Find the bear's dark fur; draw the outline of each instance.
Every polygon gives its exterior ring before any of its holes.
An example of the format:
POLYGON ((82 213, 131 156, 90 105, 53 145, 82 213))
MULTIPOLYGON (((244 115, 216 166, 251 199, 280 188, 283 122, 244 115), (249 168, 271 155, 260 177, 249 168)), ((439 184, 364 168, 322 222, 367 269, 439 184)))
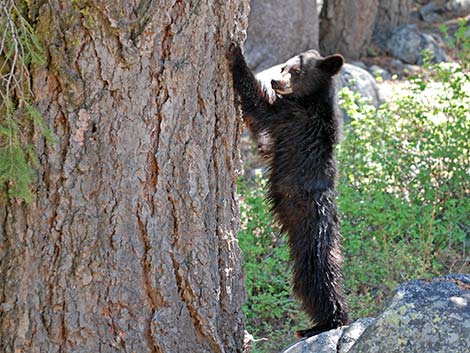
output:
POLYGON ((234 88, 238 94, 247 125, 255 136, 268 135, 271 141, 269 145, 269 197, 273 211, 288 237, 293 268, 293 291, 314 324, 313 328, 296 332, 299 337, 308 337, 347 323, 347 307, 343 291, 342 259, 339 227, 335 199, 336 195, 337 163, 334 156, 334 145, 338 142, 340 133, 340 118, 337 112, 333 76, 339 72, 344 61, 340 54, 323 58, 314 50, 303 53, 287 61, 281 71, 282 80, 270 82, 278 97, 271 104, 266 93, 247 66, 239 46, 232 43, 227 55, 231 65, 234 88))

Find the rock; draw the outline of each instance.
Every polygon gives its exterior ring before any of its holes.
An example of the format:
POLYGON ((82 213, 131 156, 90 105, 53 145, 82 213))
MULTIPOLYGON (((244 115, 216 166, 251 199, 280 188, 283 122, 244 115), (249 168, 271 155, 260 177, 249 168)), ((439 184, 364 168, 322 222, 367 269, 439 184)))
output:
POLYGON ((356 321, 350 325, 326 332, 297 342, 282 353, 436 353, 440 352, 465 353, 470 352, 470 275, 450 275, 444 277, 427 280, 417 280, 402 284, 397 288, 396 293, 388 307, 375 319, 367 318, 356 321))
POLYGON ((462 16, 468 15, 470 12, 470 0, 447 0, 445 4, 444 8, 449 11, 452 12, 457 12, 462 16))
POLYGON ((441 16, 434 12, 431 12, 431 13, 424 15, 420 13, 420 15, 424 22, 435 23, 443 21, 443 19, 441 16))
POLYGON ((392 73, 396 74, 400 77, 404 77, 412 75, 416 75, 422 72, 423 68, 421 66, 415 65, 406 64, 401 61, 402 60, 396 59, 394 59, 390 61, 390 65, 392 73))
POLYGON ((365 70, 367 70, 367 65, 361 61, 351 61, 350 64, 365 70))
POLYGON ((420 16, 419 11, 413 10, 412 10, 410 14, 410 22, 413 23, 414 23, 418 21, 422 20, 421 15, 420 16))
POLYGON ((258 72, 270 66, 285 62, 289 58, 294 56, 309 49, 318 49, 318 39, 319 27, 316 0, 292 0, 288 2, 281 0, 252 0, 249 18, 248 36, 245 45, 245 55, 247 63, 252 70, 258 72))
POLYGON ((422 19, 427 22, 438 22, 442 19, 440 15, 438 15, 443 13, 443 7, 439 4, 433 1, 423 6, 419 9, 419 13, 422 19))
POLYGON ((436 62, 448 61, 448 57, 446 53, 438 44, 432 36, 418 31, 416 25, 405 25, 394 29, 391 33, 389 38, 386 42, 386 49, 391 55, 409 64, 420 64, 423 60, 423 56, 422 54, 423 50, 430 50, 433 55, 433 62, 438 63, 436 62))
POLYGON ((380 78, 383 80, 391 80, 392 78, 391 74, 386 70, 377 65, 373 65, 369 67, 368 71, 376 78, 380 78))
POLYGON ((398 71, 402 71, 404 69, 404 65, 405 65, 401 60, 397 59, 392 59, 390 62, 391 67, 395 70, 398 71))
POLYGON ((352 324, 345 328, 342 335, 338 341, 337 348, 337 353, 348 353, 351 348, 357 340, 362 334, 369 325, 373 323, 374 318, 364 318, 356 321, 352 323, 352 324))
POLYGON ((435 0, 431 1, 424 5, 419 9, 419 13, 422 19, 428 22, 436 22, 435 19, 441 19, 440 15, 447 13, 454 13, 459 15, 459 17, 464 17, 470 13, 470 0, 435 0))
POLYGON ((348 326, 346 326, 333 330, 328 331, 293 344, 282 353, 347 353, 364 331, 374 320, 373 318, 364 318, 357 321, 348 326))
POLYGON ((337 346, 338 342, 342 335, 345 327, 337 329, 328 331, 318 335, 308 338, 297 343, 293 345, 282 353, 337 353, 337 346))
POLYGON ((354 92, 358 92, 362 96, 368 99, 370 103, 376 107, 378 107, 381 102, 379 98, 377 84, 375 78, 367 71, 356 66, 346 63, 343 67, 339 76, 339 88, 348 87, 354 92))
POLYGON ((411 65, 405 64, 403 70, 404 73, 408 75, 415 75, 421 72, 421 67, 417 65, 411 65))
POLYGON ((418 280, 403 284, 399 286, 391 303, 388 307, 364 332, 349 352, 353 353, 424 352, 428 353, 447 352, 459 353, 470 352, 470 275, 451 275, 430 280, 418 280))

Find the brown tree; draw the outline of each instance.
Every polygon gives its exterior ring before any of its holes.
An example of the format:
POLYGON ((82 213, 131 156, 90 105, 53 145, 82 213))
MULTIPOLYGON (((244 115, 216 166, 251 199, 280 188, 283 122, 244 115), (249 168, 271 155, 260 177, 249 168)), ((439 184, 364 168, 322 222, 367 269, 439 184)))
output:
POLYGON ((227 45, 246 28, 247 1, 113 1, 109 0, 91 1, 28 1, 30 19, 47 53, 47 65, 31 68, 31 80, 36 106, 57 137, 57 144, 47 143, 33 131, 31 138, 39 160, 34 202, 28 204, 12 199, 0 209, 0 352, 240 352, 243 338, 242 305, 244 292, 241 257, 236 240, 238 208, 235 196, 239 126, 234 107, 230 76, 224 55, 227 45))
POLYGON ((354 1, 332 0, 324 0, 322 9, 320 15, 320 49, 323 55, 336 53, 340 53, 348 59, 359 59, 360 56, 365 55, 373 35, 385 35, 394 28, 405 23, 409 22, 409 17, 412 7, 412 0, 364 0, 354 1))
POLYGON ((379 0, 378 9, 377 15, 375 21, 375 26, 374 33, 385 33, 400 25, 404 24, 409 22, 409 17, 413 4, 413 0, 379 0))
POLYGON ((349 59, 357 59, 364 54, 371 39, 374 27, 374 22, 378 8, 378 0, 362 0, 354 1, 332 0, 324 0, 322 9, 320 15, 320 50, 323 55, 338 53, 349 59))
POLYGON ((319 26, 316 0, 251 0, 250 4, 251 8, 249 19, 248 36, 245 47, 246 53, 247 63, 253 70, 260 71, 274 65, 282 63, 291 57, 309 49, 318 49, 318 36, 319 26))

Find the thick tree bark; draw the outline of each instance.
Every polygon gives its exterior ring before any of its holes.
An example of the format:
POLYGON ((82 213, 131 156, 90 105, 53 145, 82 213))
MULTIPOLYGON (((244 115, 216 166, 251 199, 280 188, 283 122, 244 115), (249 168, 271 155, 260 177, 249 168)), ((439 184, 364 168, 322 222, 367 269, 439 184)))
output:
POLYGON ((379 0, 362 0, 354 1, 332 0, 325 0, 320 15, 320 50, 323 55, 327 55, 335 53, 339 53, 349 59, 357 59, 366 52, 367 47, 371 39, 374 27, 374 21, 377 13, 379 0))
POLYGON ((396 27, 409 22, 409 17, 413 4, 413 0, 379 0, 378 9, 377 15, 375 21, 375 26, 374 33, 386 33, 396 27))
POLYGON ((367 48, 371 40, 373 34, 375 39, 379 39, 394 28, 409 21, 409 17, 412 7, 412 0, 365 0, 355 1, 325 0, 320 15, 320 49, 323 55, 339 53, 349 59, 355 60, 366 54, 367 48))
POLYGON ((0 352, 240 352, 243 338, 242 305, 244 292, 241 257, 236 240, 238 208, 235 196, 239 124, 233 104, 232 88, 224 53, 228 43, 246 27, 247 2, 162 0, 156 1, 78 1, 52 0, 36 2, 31 12, 36 18, 36 28, 48 54, 48 66, 33 69, 32 78, 37 107, 58 137, 58 144, 47 144, 34 133, 32 137, 39 159, 36 201, 28 205, 13 201, 0 209, 0 352))

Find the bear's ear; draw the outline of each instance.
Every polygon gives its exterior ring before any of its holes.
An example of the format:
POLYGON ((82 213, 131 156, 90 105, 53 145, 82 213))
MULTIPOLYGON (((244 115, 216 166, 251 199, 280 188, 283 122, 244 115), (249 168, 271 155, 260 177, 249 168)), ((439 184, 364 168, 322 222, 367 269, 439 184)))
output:
POLYGON ((339 54, 335 54, 326 57, 319 62, 317 66, 319 68, 325 72, 329 73, 332 76, 338 73, 344 63, 344 58, 339 54))

